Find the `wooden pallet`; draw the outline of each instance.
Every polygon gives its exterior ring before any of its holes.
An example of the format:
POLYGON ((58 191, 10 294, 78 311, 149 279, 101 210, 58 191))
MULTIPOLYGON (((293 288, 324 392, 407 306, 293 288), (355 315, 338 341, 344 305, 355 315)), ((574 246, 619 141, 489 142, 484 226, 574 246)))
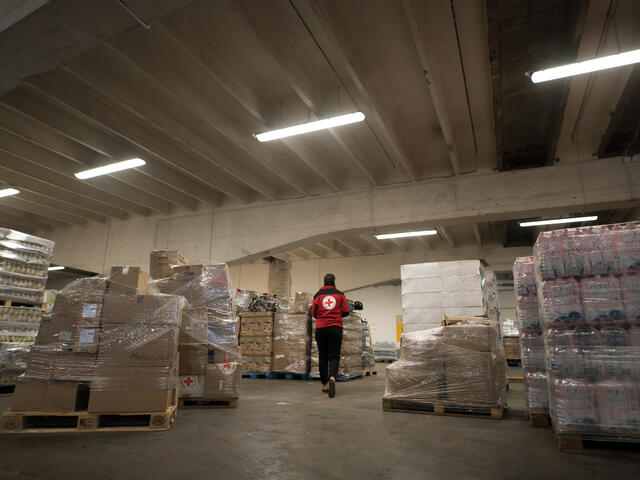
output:
POLYGON ((264 378, 268 379, 273 378, 272 376, 272 372, 254 371, 246 371, 242 372, 242 378, 249 378, 253 379, 260 378, 264 378))
POLYGON ((109 432, 136 431, 161 431, 168 430, 175 419, 177 405, 171 405, 163 412, 108 413, 70 412, 8 411, 3 414, 0 430, 0 434, 23 434, 109 432))
POLYGON ((375 371, 365 371, 364 374, 364 376, 368 376, 377 375, 377 372, 375 371))
POLYGON ((502 419, 504 415, 504 407, 484 407, 457 405, 443 405, 431 403, 425 403, 406 400, 394 399, 383 399, 383 411, 393 412, 414 413, 433 415, 455 416, 479 418, 502 419))
POLYGON ((528 415, 530 426, 537 428, 550 428, 551 424, 550 417, 548 413, 534 413, 528 415))
POLYGON ((554 444, 558 450, 577 453, 586 453, 610 455, 631 455, 635 457, 640 456, 640 437, 636 437, 630 438, 613 436, 609 437, 598 435, 562 434, 554 433, 554 444))
POLYGON ((194 398, 179 398, 179 407, 182 408, 237 408, 237 399, 216 399, 194 398))
POLYGON ((271 375, 266 378, 273 379, 298 380, 306 380, 304 381, 312 380, 310 374, 305 374, 289 372, 271 372, 271 375))

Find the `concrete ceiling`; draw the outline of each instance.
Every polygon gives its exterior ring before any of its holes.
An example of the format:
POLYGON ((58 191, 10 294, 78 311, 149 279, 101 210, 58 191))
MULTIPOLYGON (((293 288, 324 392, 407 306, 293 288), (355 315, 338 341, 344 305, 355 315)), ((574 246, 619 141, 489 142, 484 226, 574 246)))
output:
MULTIPOLYGON (((530 70, 640 46, 640 3, 633 0, 519 0, 456 1, 373 0, 259 0, 127 0, 128 12, 119 1, 56 0, 41 7, 0 33, 0 183, 20 188, 22 195, 0 200, 0 223, 28 231, 45 231, 57 227, 202 208, 277 201, 484 171, 528 168, 592 157, 640 153, 638 134, 638 67, 627 67, 573 79, 534 86, 524 74, 530 70), (357 110, 366 113, 363 123, 269 143, 258 143, 252 135, 265 130, 357 110), (143 168, 84 181, 74 179, 75 171, 137 156, 148 161, 143 168)), ((472 242, 484 242, 495 234, 492 224, 454 225, 440 231, 441 238, 381 244, 359 236, 304 246, 299 256, 345 255, 472 242)))

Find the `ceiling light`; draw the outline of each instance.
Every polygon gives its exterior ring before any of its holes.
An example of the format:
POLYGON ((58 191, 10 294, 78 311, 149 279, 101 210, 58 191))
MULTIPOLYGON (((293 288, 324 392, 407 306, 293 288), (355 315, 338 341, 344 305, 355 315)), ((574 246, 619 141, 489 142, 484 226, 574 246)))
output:
POLYGON ((50 266, 48 269, 48 271, 54 271, 63 270, 66 268, 63 266, 50 266))
POLYGON ((139 158, 134 158, 132 159, 115 163, 92 169, 75 173, 75 177, 79 179, 86 179, 108 174, 145 165, 145 161, 139 158))
POLYGON ((414 231, 406 232, 394 233, 375 235, 375 239, 388 239, 408 237, 427 236, 431 235, 435 235, 438 233, 437 230, 426 230, 424 231, 414 231))
POLYGON ((522 227, 537 226, 546 225, 562 224, 571 223, 577 223, 594 221, 598 219, 598 216, 586 216, 584 217, 580 217, 566 218, 545 220, 522 222, 518 223, 522 227))
POLYGON ((257 134, 255 136, 260 142, 264 142, 273 140, 297 135, 316 131, 363 121, 366 116, 361 112, 357 112, 348 114, 302 124, 257 134))
POLYGON ((640 49, 631 51, 571 64, 534 72, 531 76, 531 82, 537 83, 588 73, 612 68, 624 66, 640 62, 640 49))
POLYGON ((12 188, 7 188, 0 190, 0 198, 15 195, 20 193, 20 191, 19 190, 12 188))

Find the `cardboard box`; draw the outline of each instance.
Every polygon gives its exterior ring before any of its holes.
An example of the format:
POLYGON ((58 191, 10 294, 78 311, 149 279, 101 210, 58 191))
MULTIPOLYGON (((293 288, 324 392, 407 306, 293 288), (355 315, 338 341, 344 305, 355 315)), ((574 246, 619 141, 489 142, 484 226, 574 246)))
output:
POLYGON ((260 335, 271 336, 273 332, 274 314, 267 312, 252 312, 248 313, 243 313, 241 317, 241 329, 240 327, 241 336, 255 336, 260 335))
POLYGON ((274 336, 280 336, 285 335, 294 336, 296 335, 301 337, 310 338, 310 333, 311 324, 308 320, 307 313, 299 313, 295 314, 287 313, 276 313, 274 317, 274 326, 273 328, 274 336))
POLYGON ((138 267, 120 266, 113 266, 109 278, 107 292, 112 293, 135 295, 147 295, 150 291, 150 279, 149 275, 138 267))
POLYGON ((438 402, 446 396, 445 372, 441 365, 433 365, 429 363, 425 364, 413 362, 396 362, 387 367, 386 372, 386 381, 385 398, 399 398, 419 401, 432 402, 438 402))
POLYGON ((172 267, 174 266, 187 265, 187 260, 176 250, 155 250, 150 253, 150 276, 154 279, 169 277, 173 274, 172 267))
POLYGON ((208 328, 208 317, 206 309, 188 309, 183 310, 181 327, 180 330, 179 343, 183 344, 194 343, 205 343, 209 341, 208 328))
POLYGON ((61 293, 56 296, 56 301, 51 315, 53 319, 61 319, 62 321, 80 324, 100 326, 104 294, 100 297, 98 302, 81 301, 79 296, 61 293))
POLYGON ((237 345, 230 345, 228 346, 220 345, 226 348, 222 349, 223 348, 209 348, 208 363, 220 363, 237 362, 241 361, 242 357, 240 347, 237 345))
POLYGON ((96 366, 96 353, 66 351, 59 351, 53 360, 53 368, 50 378, 54 380, 67 381, 91 381, 94 377, 96 366))
POLYGON ((173 324, 157 325, 153 334, 145 332, 146 325, 139 326, 128 324, 104 324, 103 326, 97 360, 97 364, 105 366, 170 366, 176 363, 178 332, 178 326, 173 324))
POLYGON ((95 390, 92 388, 89 399, 88 411, 96 413, 128 413, 165 412, 169 406, 177 403, 177 388, 169 389, 131 389, 95 390))
POLYGON ((292 307, 292 313, 302 313, 306 314, 311 307, 313 300, 313 295, 308 292, 296 292, 294 297, 294 301, 292 307))
POLYGON ((209 343, 216 345, 223 345, 238 344, 239 336, 239 324, 237 320, 232 320, 216 317, 209 317, 208 322, 208 327, 209 343))
POLYGON ((117 412, 164 412, 170 404, 175 404, 177 395, 177 371, 175 367, 140 367, 104 366, 98 365, 96 369, 96 376, 92 383, 88 410, 92 412, 104 413, 117 412))
POLYGON ((92 303, 101 304, 108 285, 108 279, 100 277, 88 277, 75 280, 65 288, 65 292, 71 292, 71 294, 61 292, 56 295, 53 312, 63 307, 65 300, 71 300, 71 303, 92 303))
POLYGON ((73 343, 72 351, 76 352, 97 353, 99 342, 100 340, 101 328, 93 325, 77 325, 74 330, 72 339, 73 343))
POLYGON ((204 395, 205 379, 205 375, 179 375, 179 396, 183 398, 202 398, 204 395))
POLYGON ((272 371, 277 372, 284 372, 304 374, 309 373, 310 365, 310 356, 308 351, 298 352, 286 350, 282 350, 280 351, 274 351, 272 365, 272 371))
POLYGON ((244 355, 243 353, 242 359, 243 371, 252 372, 268 372, 272 371, 272 359, 271 355, 244 355))
POLYGON ((38 334, 35 341, 35 345, 42 346, 49 346, 61 349, 71 349, 73 344, 73 336, 76 323, 78 319, 72 316, 58 315, 50 315, 44 317, 40 323, 38 334))
POLYGON ((208 351, 207 345, 203 344, 204 345, 181 345, 179 348, 179 375, 203 375, 205 372, 205 367, 207 363, 208 351))
POLYGON ((170 324, 180 325, 182 316, 182 303, 179 296, 171 295, 135 295, 107 294, 104 298, 104 302, 102 324, 136 324, 149 326, 153 325, 170 324))
POLYGON ((82 411, 87 409, 89 400, 90 386, 88 382, 84 383, 72 381, 50 381, 47 385, 45 397, 42 409, 47 412, 63 412, 82 411))
POLYGON ((470 350, 464 350, 464 354, 461 354, 461 349, 454 347, 445 353, 445 367, 447 390, 446 398, 450 402, 462 405, 498 405, 504 397, 505 385, 505 366, 504 357, 498 357, 495 353, 470 350))
POLYGON ((14 411, 42 411, 43 406, 46 393, 47 382, 41 381, 30 381, 27 383, 20 383, 15 386, 14 392, 12 397, 11 410, 14 411))
POLYGON ((459 348, 484 352, 488 352, 495 348, 500 341, 500 336, 498 327, 496 323, 486 320, 474 319, 470 318, 467 322, 461 323, 457 323, 443 327, 443 342, 448 345, 454 346, 459 348))
POLYGON ((273 351, 273 342, 271 336, 241 336, 240 341, 240 347, 243 355, 271 355, 273 351))
POLYGON ((242 373, 242 367, 240 363, 235 363, 213 364, 208 364, 206 367, 204 398, 213 399, 234 399, 239 397, 239 389, 242 373))

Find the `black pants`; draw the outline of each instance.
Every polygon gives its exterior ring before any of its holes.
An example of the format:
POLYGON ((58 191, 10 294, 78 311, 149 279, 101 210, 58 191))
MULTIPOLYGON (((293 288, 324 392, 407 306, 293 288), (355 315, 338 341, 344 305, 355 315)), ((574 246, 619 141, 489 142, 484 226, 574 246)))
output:
POLYGON ((337 326, 330 326, 316 329, 315 336, 319 353, 319 371, 322 384, 328 383, 330 377, 337 378, 341 353, 341 348, 343 332, 341 327, 337 326))

